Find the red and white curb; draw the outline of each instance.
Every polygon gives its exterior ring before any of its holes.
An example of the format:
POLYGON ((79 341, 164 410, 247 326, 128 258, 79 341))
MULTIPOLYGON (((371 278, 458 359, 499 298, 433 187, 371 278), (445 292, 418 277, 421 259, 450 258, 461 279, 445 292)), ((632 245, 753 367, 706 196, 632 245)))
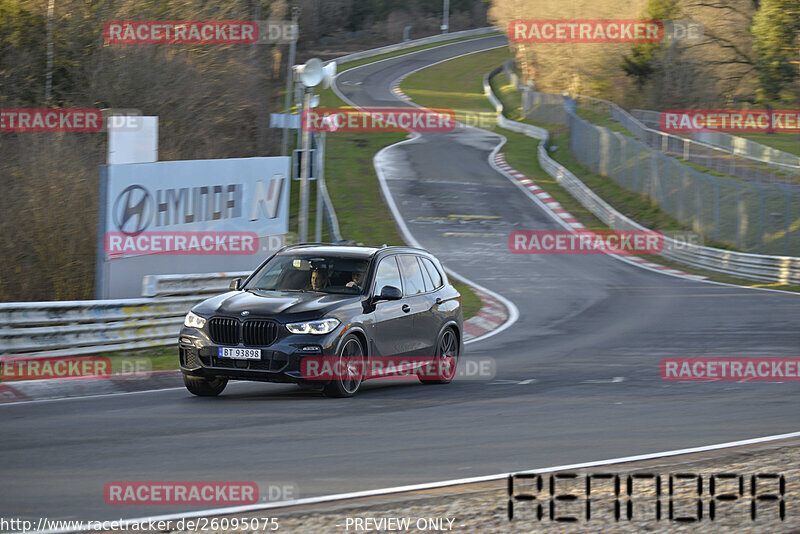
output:
POLYGON ((402 78, 397 80, 392 84, 391 88, 391 92, 399 98, 407 102, 409 102, 412 100, 399 88, 402 78))
MULTIPOLYGON (((586 230, 585 226, 581 223, 565 209, 558 202, 526 176, 509 165, 506 161, 503 153, 498 151, 494 157, 494 164, 506 174, 514 179, 538 199, 555 219, 560 219, 568 227, 577 230, 581 229, 586 230)), ((706 278, 702 276, 688 273, 649 261, 641 256, 631 255, 622 256, 614 254, 608 254, 614 257, 643 267, 672 275, 697 280, 706 278)))
POLYGON ((475 338, 482 336, 498 328, 508 320, 509 316, 507 308, 498 300, 488 293, 479 289, 473 288, 473 290, 482 302, 482 306, 476 315, 465 321, 463 326, 464 332, 464 341, 468 341, 475 338))
POLYGON ((87 397, 102 395, 117 395, 183 387, 181 372, 177 370, 160 370, 137 373, 117 374, 106 376, 93 376, 56 379, 25 380, 4 382, 0 384, 0 404, 87 397))

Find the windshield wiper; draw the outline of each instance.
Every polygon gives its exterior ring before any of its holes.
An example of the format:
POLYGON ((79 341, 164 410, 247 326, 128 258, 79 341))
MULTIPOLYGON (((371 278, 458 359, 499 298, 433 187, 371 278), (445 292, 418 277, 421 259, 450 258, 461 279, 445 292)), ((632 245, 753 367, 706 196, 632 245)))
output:
POLYGON ((290 289, 268 288, 246 288, 247 290, 264 291, 275 291, 296 292, 301 292, 304 290, 298 289, 290 289))

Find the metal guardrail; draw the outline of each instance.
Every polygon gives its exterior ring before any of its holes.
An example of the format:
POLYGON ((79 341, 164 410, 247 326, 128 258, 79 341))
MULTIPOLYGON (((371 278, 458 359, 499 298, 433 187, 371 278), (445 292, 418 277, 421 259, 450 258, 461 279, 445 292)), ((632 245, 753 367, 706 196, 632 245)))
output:
POLYGON ((188 274, 148 275, 143 278, 143 284, 142 295, 146 297, 161 297, 179 295, 190 295, 214 293, 220 293, 227 290, 231 281, 237 278, 245 278, 250 275, 252 271, 242 271, 240 272, 231 272, 188 274))
POLYGON ((84 355, 170 345, 175 343, 186 314, 194 305, 211 295, 221 293, 228 289, 231 279, 249 277, 250 271, 242 272, 162 275, 147 275, 143 281, 143 295, 151 298, 108 300, 44 302, 0 303, 0 355, 20 355, 44 358, 71 355, 84 355))
MULTIPOLYGON (((800 169, 800 157, 748 139, 723 132, 708 130, 701 132, 690 133, 686 135, 699 142, 714 146, 724 151, 761 162, 786 165, 794 169, 800 169)), ((648 127, 654 130, 660 130, 660 115, 659 111, 632 109, 631 115, 648 127)))
POLYGON ((200 296, 154 299, 137 299, 49 302, 0 303, 0 355, 24 355, 28 357, 48 357, 91 354, 174 344, 185 315, 193 305, 205 298, 200 296))
POLYGON ((483 28, 436 35, 408 41, 373 49, 350 54, 325 62, 326 64, 335 61, 340 64, 351 62, 384 54, 416 47, 418 46, 468 37, 486 35, 501 31, 500 27, 486 27, 483 28))
MULTIPOLYGON (((690 266, 717 272, 741 278, 773 283, 792 284, 800 284, 800 258, 784 256, 770 256, 730 251, 680 242, 664 236, 664 251, 660 254, 666 258, 690 266)), ((504 118, 502 104, 492 91, 490 83, 491 78, 502 72, 503 67, 498 67, 484 77, 484 92, 498 112, 498 125, 541 141, 538 146, 538 160, 543 169, 551 176, 587 209, 613 230, 649 230, 613 208, 583 183, 571 172, 548 155, 547 148, 549 137, 547 130, 504 118)))
POLYGON ((687 161, 736 177, 757 182, 774 183, 796 183, 800 177, 800 167, 780 161, 771 161, 740 153, 694 138, 684 137, 649 127, 633 115, 614 103, 603 99, 580 95, 573 95, 574 100, 582 103, 582 107, 599 109, 613 118, 643 143, 668 155, 679 157, 687 161))

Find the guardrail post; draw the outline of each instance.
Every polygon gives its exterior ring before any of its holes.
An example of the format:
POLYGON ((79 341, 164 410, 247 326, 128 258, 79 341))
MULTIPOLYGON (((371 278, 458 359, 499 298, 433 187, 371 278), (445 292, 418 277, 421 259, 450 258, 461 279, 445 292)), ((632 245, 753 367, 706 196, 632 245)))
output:
POLYGON ((719 180, 714 180, 714 240, 719 242, 720 238, 720 189, 719 180))
POLYGON ((784 185, 782 184, 779 186, 786 196, 785 226, 784 245, 784 255, 789 256, 789 238, 791 230, 791 206, 792 192, 784 185))

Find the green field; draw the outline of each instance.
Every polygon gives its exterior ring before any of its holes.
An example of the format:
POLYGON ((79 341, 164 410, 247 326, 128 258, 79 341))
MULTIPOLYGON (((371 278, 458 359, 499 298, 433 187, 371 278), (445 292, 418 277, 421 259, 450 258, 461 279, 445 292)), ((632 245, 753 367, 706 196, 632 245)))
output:
POLYGON ((770 147, 789 153, 800 156, 800 134, 794 133, 783 133, 767 134, 746 133, 736 135, 770 147))

